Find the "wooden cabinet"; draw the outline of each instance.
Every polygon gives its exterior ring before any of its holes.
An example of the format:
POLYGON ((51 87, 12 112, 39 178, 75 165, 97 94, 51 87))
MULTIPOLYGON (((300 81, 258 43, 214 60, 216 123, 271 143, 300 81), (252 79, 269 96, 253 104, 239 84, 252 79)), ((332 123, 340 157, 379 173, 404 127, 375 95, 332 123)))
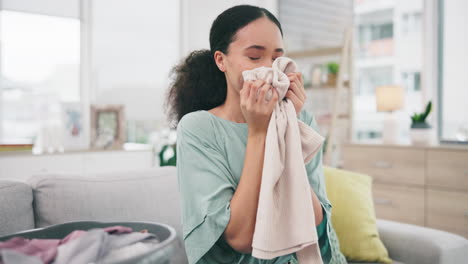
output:
POLYGON ((468 151, 463 152, 459 151, 435 150, 430 150, 428 151, 427 175, 428 185, 436 187, 445 187, 467 192, 468 190, 468 151))
POLYGON ((425 146, 365 144, 343 144, 343 169, 363 173, 369 175, 373 178, 373 196, 376 213, 378 218, 397 221, 440 229, 459 234, 468 237, 468 147, 458 146, 425 146))
POLYGON ((391 183, 403 183, 419 185, 425 185, 425 180, 424 170, 425 162, 425 155, 424 150, 418 149, 387 148, 384 151, 380 148, 352 146, 345 146, 345 164, 346 168, 355 171, 363 172, 372 176, 375 181, 379 181, 391 183))
POLYGON ((468 192, 460 192, 456 191, 440 190, 428 188, 427 191, 427 226, 460 234, 468 238, 468 192))
POLYGON ((381 184, 375 183, 372 190, 373 194, 374 203, 376 214, 380 218, 408 223, 425 226, 425 208, 424 189, 419 187, 401 186, 397 185, 381 184))

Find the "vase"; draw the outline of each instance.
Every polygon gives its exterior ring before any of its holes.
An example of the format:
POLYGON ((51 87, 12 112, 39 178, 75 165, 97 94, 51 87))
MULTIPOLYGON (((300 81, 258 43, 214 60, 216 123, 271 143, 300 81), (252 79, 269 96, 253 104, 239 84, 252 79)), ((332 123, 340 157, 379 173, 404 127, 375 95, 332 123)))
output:
POLYGON ((327 80, 326 85, 332 87, 336 87, 337 83, 337 74, 328 73, 327 76, 327 80))
POLYGON ((410 134, 411 142, 413 145, 429 145, 433 143, 434 135, 434 131, 432 127, 429 124, 425 123, 413 123, 411 126, 410 130, 410 134))

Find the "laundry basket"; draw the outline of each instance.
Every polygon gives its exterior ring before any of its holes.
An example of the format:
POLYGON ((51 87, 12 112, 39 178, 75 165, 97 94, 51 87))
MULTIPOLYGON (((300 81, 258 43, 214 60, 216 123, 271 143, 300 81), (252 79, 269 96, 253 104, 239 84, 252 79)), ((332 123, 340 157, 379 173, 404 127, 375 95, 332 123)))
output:
POLYGON ((96 228, 103 228, 113 226, 123 226, 131 228, 136 232, 141 230, 145 230, 155 235, 159 242, 153 245, 151 248, 140 254, 122 258, 112 262, 116 264, 131 264, 138 263, 142 264, 146 263, 159 264, 169 264, 174 254, 177 241, 175 229, 168 225, 160 223, 150 222, 107 222, 85 221, 80 221, 76 222, 72 222, 24 231, 6 236, 0 237, 0 241, 5 241, 13 237, 18 236, 30 239, 62 239, 75 230, 85 230, 85 231, 96 228))

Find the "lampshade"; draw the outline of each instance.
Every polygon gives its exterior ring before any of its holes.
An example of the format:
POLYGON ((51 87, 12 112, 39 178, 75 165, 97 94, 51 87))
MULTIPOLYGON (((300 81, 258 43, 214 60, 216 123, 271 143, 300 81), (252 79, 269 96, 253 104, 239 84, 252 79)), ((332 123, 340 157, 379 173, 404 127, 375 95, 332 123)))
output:
POLYGON ((384 111, 394 111, 403 108, 404 92, 402 86, 392 85, 386 86, 380 86, 376 88, 376 93, 377 111, 381 112, 384 111))

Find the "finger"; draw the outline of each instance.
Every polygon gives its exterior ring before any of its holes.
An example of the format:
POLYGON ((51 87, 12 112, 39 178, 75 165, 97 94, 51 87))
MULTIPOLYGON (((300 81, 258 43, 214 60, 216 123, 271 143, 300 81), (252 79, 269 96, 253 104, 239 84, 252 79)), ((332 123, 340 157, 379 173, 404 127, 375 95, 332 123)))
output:
POLYGON ((251 106, 253 106, 257 100, 259 85, 263 84, 264 81, 260 80, 257 80, 253 82, 250 88, 250 92, 248 100, 248 104, 251 106))
POLYGON ((255 86, 257 87, 255 88, 259 88, 264 85, 265 81, 263 80, 255 80, 252 85, 255 86))
POLYGON ((302 72, 298 72, 297 75, 300 82, 303 87, 304 85, 304 81, 302 72))
POLYGON ((247 81, 243 87, 241 91, 242 91, 245 97, 245 99, 246 99, 250 96, 251 88, 253 84, 253 82, 251 81, 247 81))
POLYGON ((256 94, 255 92, 256 97, 255 98, 255 102, 259 100, 259 94, 261 89, 266 83, 266 81, 262 80, 257 80, 255 84, 256 86, 257 84, 256 90, 256 94))
POLYGON ((286 94, 286 97, 290 99, 293 103, 296 106, 300 105, 301 101, 297 96, 298 95, 294 94, 290 89, 286 94))
POLYGON ((301 92, 304 96, 304 102, 307 96, 306 95, 304 84, 304 81, 303 74, 300 72, 298 72, 298 78, 300 82, 300 86, 301 88, 300 90, 301 92))
POLYGON ((303 105, 303 103, 301 103, 299 99, 292 91, 288 91, 286 94, 286 96, 293 104, 296 111, 297 116, 298 116, 300 112, 303 105))
POLYGON ((302 95, 303 100, 305 101, 306 97, 306 94, 304 86, 304 82, 302 77, 302 73, 299 72, 298 75, 298 83, 297 81, 298 87, 300 89, 298 89, 302 95))
POLYGON ((260 89, 259 96, 257 101, 263 103, 267 103, 266 97, 266 93, 272 88, 270 84, 269 83, 265 83, 260 89))
POLYGON ((306 94, 304 86, 304 82, 303 77, 301 72, 298 72, 298 87, 300 88, 299 90, 303 96, 304 101, 306 98, 306 94))
POLYGON ((303 84, 299 83, 301 84, 298 84, 298 90, 300 93, 302 97, 302 100, 305 101, 307 97, 306 94, 303 84))
POLYGON ((290 74, 292 75, 288 76, 291 84, 294 83, 295 83, 297 87, 298 88, 293 91, 302 99, 305 100, 306 97, 305 90, 303 87, 303 85, 300 79, 301 74, 300 72, 298 73, 292 73, 290 74))
POLYGON ((273 94, 271 99, 268 103, 268 107, 271 109, 275 107, 277 102, 278 102, 279 96, 278 91, 275 89, 273 89, 273 94))
POLYGON ((241 102, 246 102, 249 96, 250 92, 250 87, 252 84, 252 82, 250 81, 245 81, 242 88, 240 91, 240 96, 241 102))
POLYGON ((302 89, 298 88, 297 82, 292 82, 290 85, 290 87, 288 91, 289 91, 293 92, 303 103, 305 100, 305 94, 303 94, 299 91, 302 89))

